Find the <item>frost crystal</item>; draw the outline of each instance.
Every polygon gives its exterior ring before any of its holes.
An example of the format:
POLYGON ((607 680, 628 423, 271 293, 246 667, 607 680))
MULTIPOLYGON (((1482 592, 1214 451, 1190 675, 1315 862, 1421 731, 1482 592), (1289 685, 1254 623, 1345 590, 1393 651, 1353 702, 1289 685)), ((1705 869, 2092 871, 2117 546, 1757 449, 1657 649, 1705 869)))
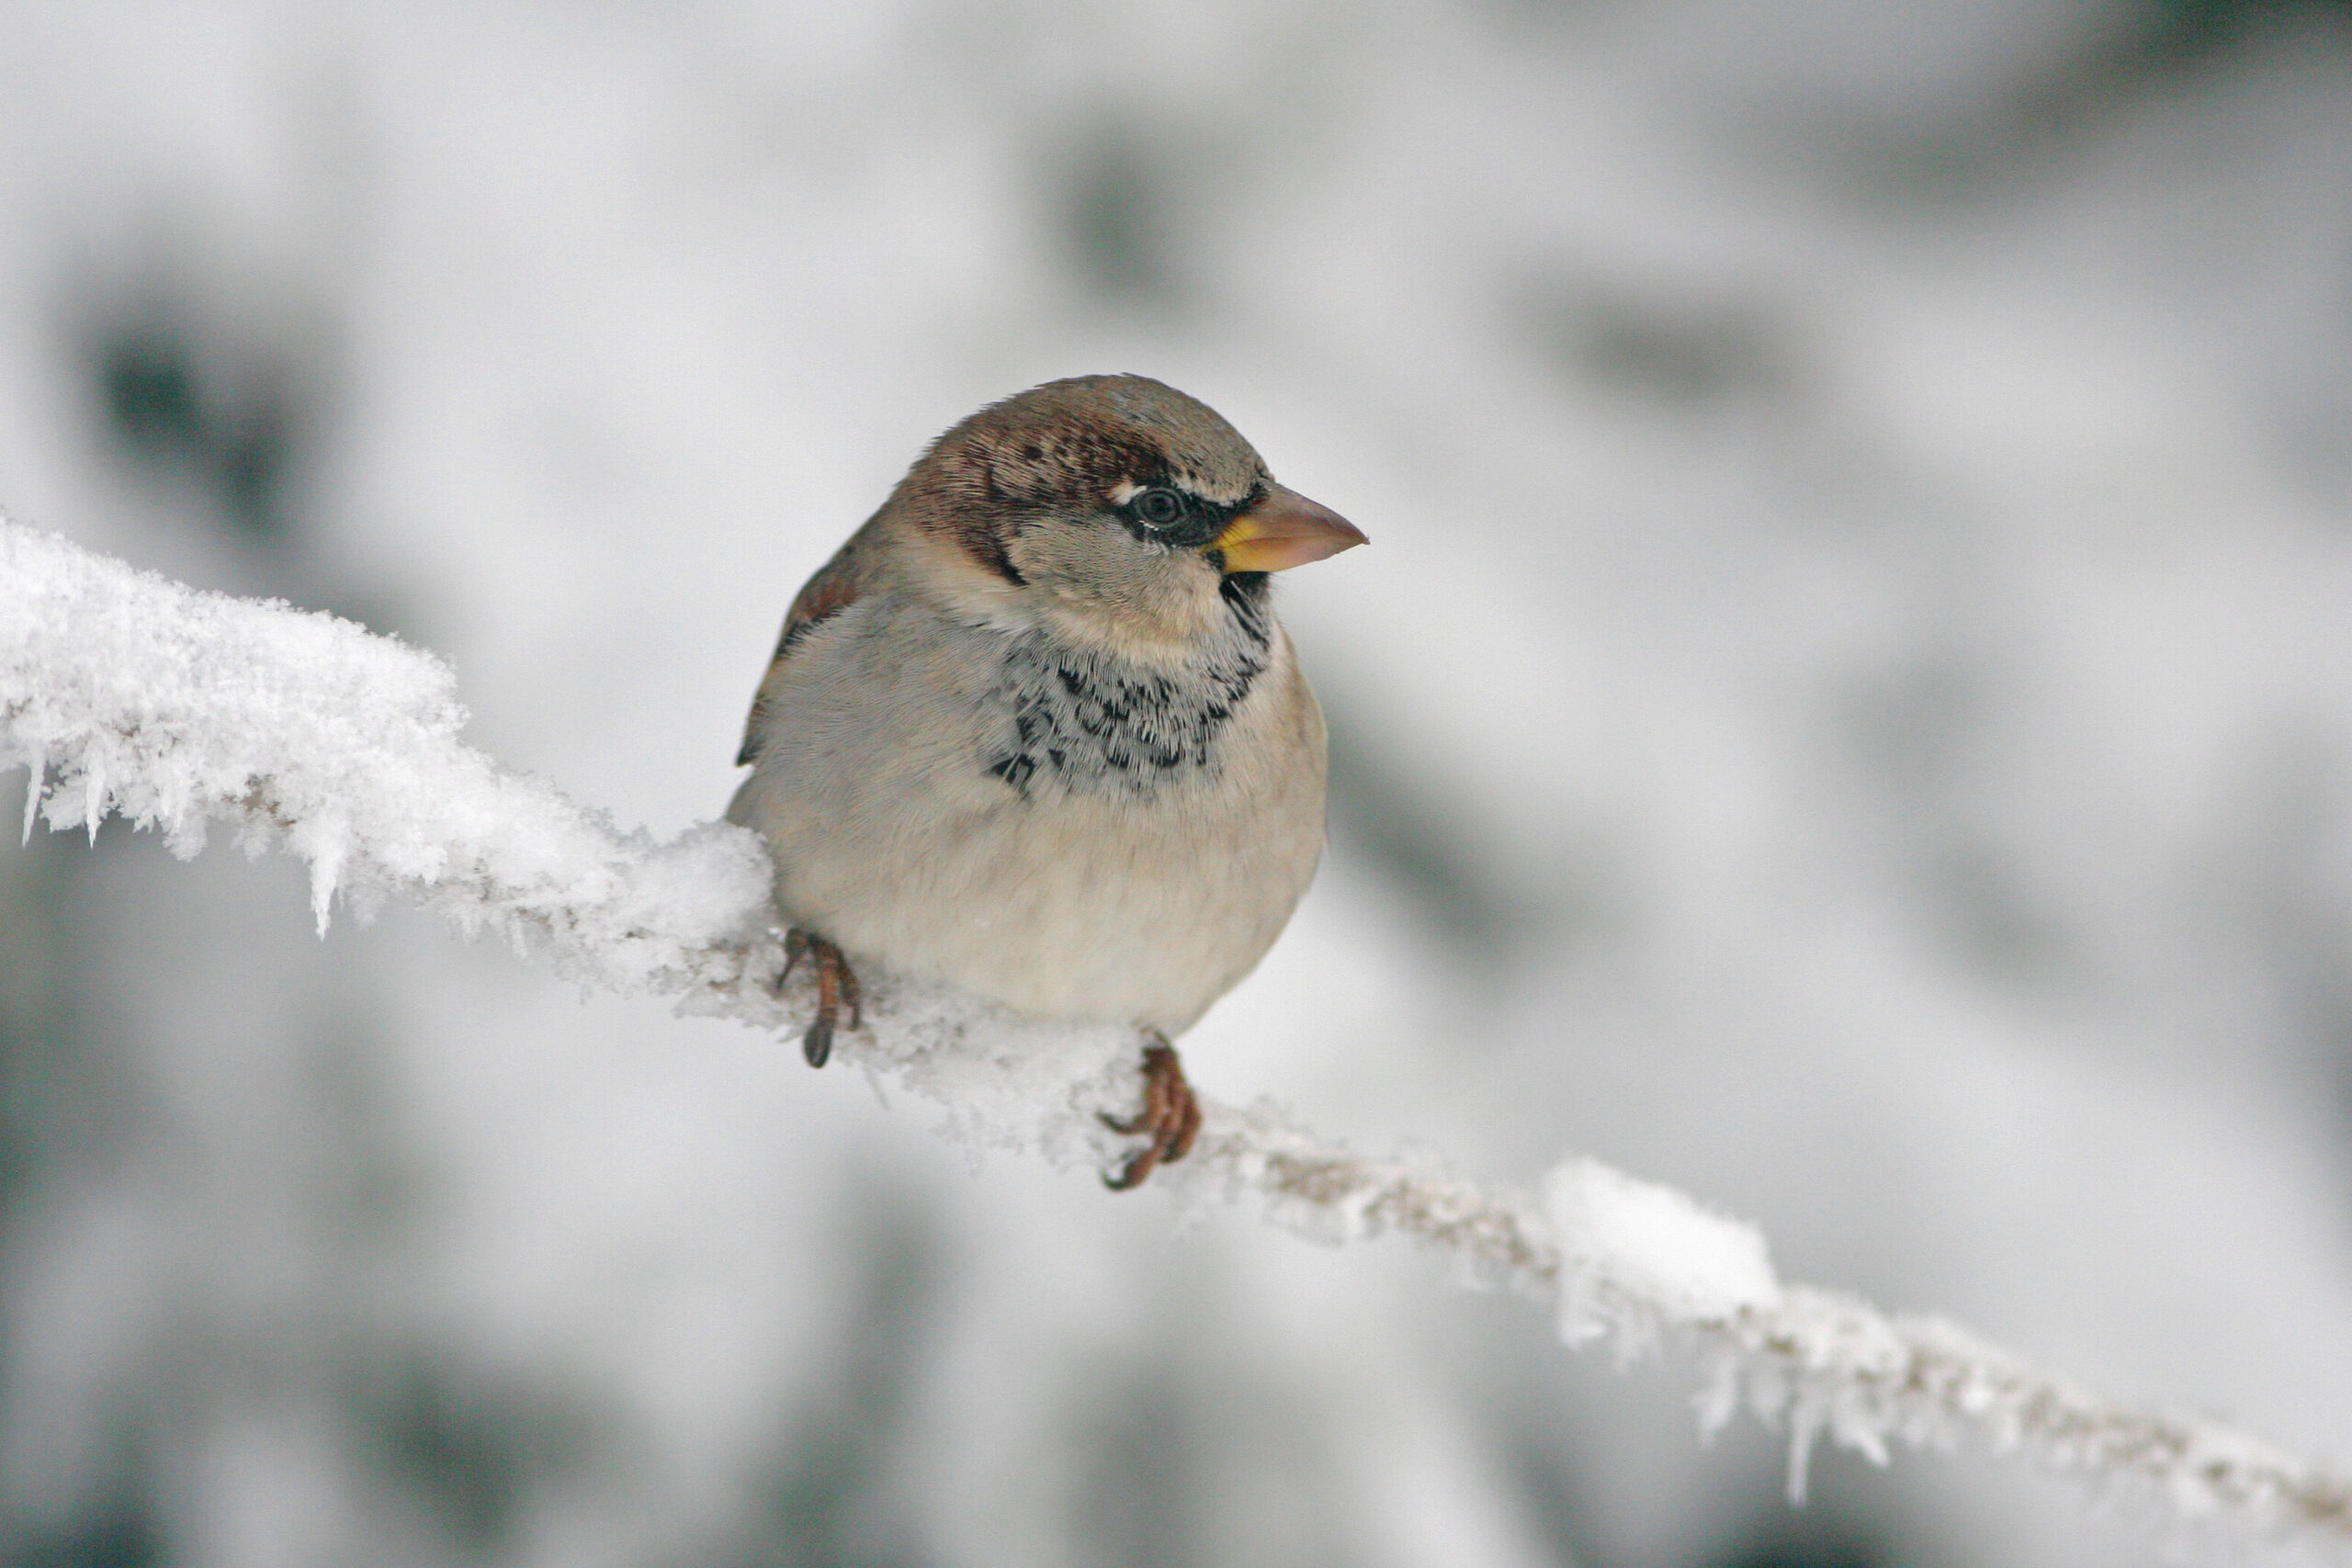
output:
POLYGON ((1595 1160, 1578 1157, 1555 1168, 1545 1182, 1546 1207, 1563 1255, 1559 1296, 1561 1333, 1573 1345, 1615 1329, 1643 1331, 1611 1310, 1613 1303, 1641 1303, 1644 1317, 1670 1327, 1729 1320, 1743 1308, 1770 1308, 1781 1294, 1763 1235, 1753 1227, 1714 1213, 1673 1189, 1636 1179, 1595 1160))
MULTIPOLYGON (((108 812, 164 831, 175 854, 196 853, 208 818, 229 822, 249 849, 289 848, 311 864, 312 912, 322 931, 337 896, 360 910, 395 892, 440 910, 468 932, 492 928, 585 984, 673 994, 682 1010, 775 1029, 807 1012, 775 995, 783 955, 770 926, 770 863, 754 834, 716 823, 657 842, 465 746, 452 672, 439 660, 334 617, 193 592, 0 520, 0 767, 30 770, 26 821, 93 831, 108 812)), ((1677 1192, 1579 1158, 1552 1172, 1540 1207, 1460 1176, 1436 1158, 1374 1159, 1316 1137, 1265 1104, 1242 1111, 1204 1103, 1205 1123, 1193 1156, 1156 1179, 1185 1196, 1255 1194, 1279 1224, 1334 1242, 1399 1230, 1452 1255, 1470 1279, 1553 1295, 1570 1342, 1611 1335, 1630 1353, 1669 1335, 1697 1349, 1708 1372, 1699 1408, 1702 1431, 1719 1427, 1743 1403, 1761 1419, 1789 1421, 1791 1492, 1801 1495, 1817 1436, 1885 1462, 1889 1438, 1940 1450, 1973 1433, 1996 1450, 2018 1447, 2105 1490, 2124 1483, 2185 1518, 2352 1547, 2352 1483, 2218 1423, 2136 1411, 2029 1368, 1941 1319, 1889 1317, 1853 1297, 1778 1281, 1762 1235, 1677 1192)), ((1100 1113, 1133 1109, 1137 1043, 1126 1030, 1041 1025, 944 991, 887 982, 873 987, 870 1030, 836 1046, 851 1065, 893 1077, 944 1109, 947 1130, 973 1148, 1033 1150, 1057 1163, 1110 1166, 1123 1152, 1100 1113)))

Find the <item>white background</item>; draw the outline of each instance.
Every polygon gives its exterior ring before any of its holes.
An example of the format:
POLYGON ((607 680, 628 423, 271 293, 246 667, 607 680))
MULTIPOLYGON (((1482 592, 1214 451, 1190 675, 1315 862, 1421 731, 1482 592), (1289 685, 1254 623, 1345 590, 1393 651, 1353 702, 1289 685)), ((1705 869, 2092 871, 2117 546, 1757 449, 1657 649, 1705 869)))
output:
MULTIPOLYGON (((1267 964, 1184 1042, 1196 1082, 1231 1101, 1263 1094, 1373 1148, 1426 1143, 1506 1180, 1585 1150, 1761 1222, 1783 1275, 1943 1313, 2125 1397, 2229 1416, 2306 1452, 2352 1454, 2346 1046, 2352 1046, 2352 32, 2324 6, 1583 3, 898 6, 16 5, 0 7, 0 509, 150 568, 354 615, 453 660, 485 750, 666 833, 722 808, 741 716, 790 595, 938 429, 990 398, 1068 373, 1145 371, 1217 406, 1292 485, 1354 518, 1374 546, 1283 579, 1282 604, 1336 730, 1334 841, 1318 886, 1267 964)), ((1780 1447, 1750 1426, 1698 1447, 1687 1370, 1568 1358, 1521 1303, 1466 1296, 1405 1248, 1331 1250, 1001 1159, 974 1172, 851 1073, 809 1074, 792 1044, 575 991, 412 916, 312 938, 300 869, 109 834, 0 849, 0 1558, 21 1562, 719 1564, 2096 1564, 2153 1562, 2155 1537, 2014 1463, 1821 1455, 1803 1513, 1781 1500, 1780 1447)))

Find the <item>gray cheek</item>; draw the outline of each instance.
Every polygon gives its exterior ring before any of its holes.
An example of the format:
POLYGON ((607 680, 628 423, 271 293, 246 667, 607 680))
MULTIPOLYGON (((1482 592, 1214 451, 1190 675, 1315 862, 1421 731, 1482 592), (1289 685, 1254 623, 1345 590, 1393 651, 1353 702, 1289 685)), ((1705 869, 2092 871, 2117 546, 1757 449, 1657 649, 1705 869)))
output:
POLYGON ((1135 537, 1119 521, 1108 517, 1080 524, 1057 519, 1030 525, 1008 553, 1029 581, 1091 597, 1127 599, 1153 592, 1169 580, 1175 551, 1135 537))
POLYGON ((1110 560, 1118 544, 1135 545, 1136 541, 1113 519, 1075 519, 1059 515, 1046 515, 1025 524, 1015 547, 1016 554, 1035 559, 1041 567, 1067 569, 1110 560))

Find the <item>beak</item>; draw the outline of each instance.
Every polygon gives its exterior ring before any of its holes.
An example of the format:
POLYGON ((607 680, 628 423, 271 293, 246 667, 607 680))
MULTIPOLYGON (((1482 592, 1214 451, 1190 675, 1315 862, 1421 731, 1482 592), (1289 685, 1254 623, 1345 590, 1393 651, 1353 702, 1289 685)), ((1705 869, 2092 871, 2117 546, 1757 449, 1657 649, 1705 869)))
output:
POLYGON ((1272 484, 1264 501, 1235 517, 1206 548, 1223 555, 1226 573, 1278 571, 1319 560, 1369 541, 1363 532, 1339 514, 1284 487, 1272 484))

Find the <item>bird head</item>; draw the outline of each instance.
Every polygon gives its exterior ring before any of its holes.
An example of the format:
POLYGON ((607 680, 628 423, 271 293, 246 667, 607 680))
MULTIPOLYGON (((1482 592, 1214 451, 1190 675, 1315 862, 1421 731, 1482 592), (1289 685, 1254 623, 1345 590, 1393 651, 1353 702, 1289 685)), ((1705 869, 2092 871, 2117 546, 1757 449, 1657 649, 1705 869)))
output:
POLYGON ((949 430, 918 461, 897 498, 915 529, 953 550, 956 570, 989 575, 994 593, 1014 591, 1037 612, 1125 643, 1187 643, 1227 613, 1227 601, 1262 596, 1265 574, 1317 560, 1367 541, 1345 518, 1276 483, 1255 450, 1227 422, 1198 400, 1148 378, 1120 374, 1049 382, 985 408, 949 430))

